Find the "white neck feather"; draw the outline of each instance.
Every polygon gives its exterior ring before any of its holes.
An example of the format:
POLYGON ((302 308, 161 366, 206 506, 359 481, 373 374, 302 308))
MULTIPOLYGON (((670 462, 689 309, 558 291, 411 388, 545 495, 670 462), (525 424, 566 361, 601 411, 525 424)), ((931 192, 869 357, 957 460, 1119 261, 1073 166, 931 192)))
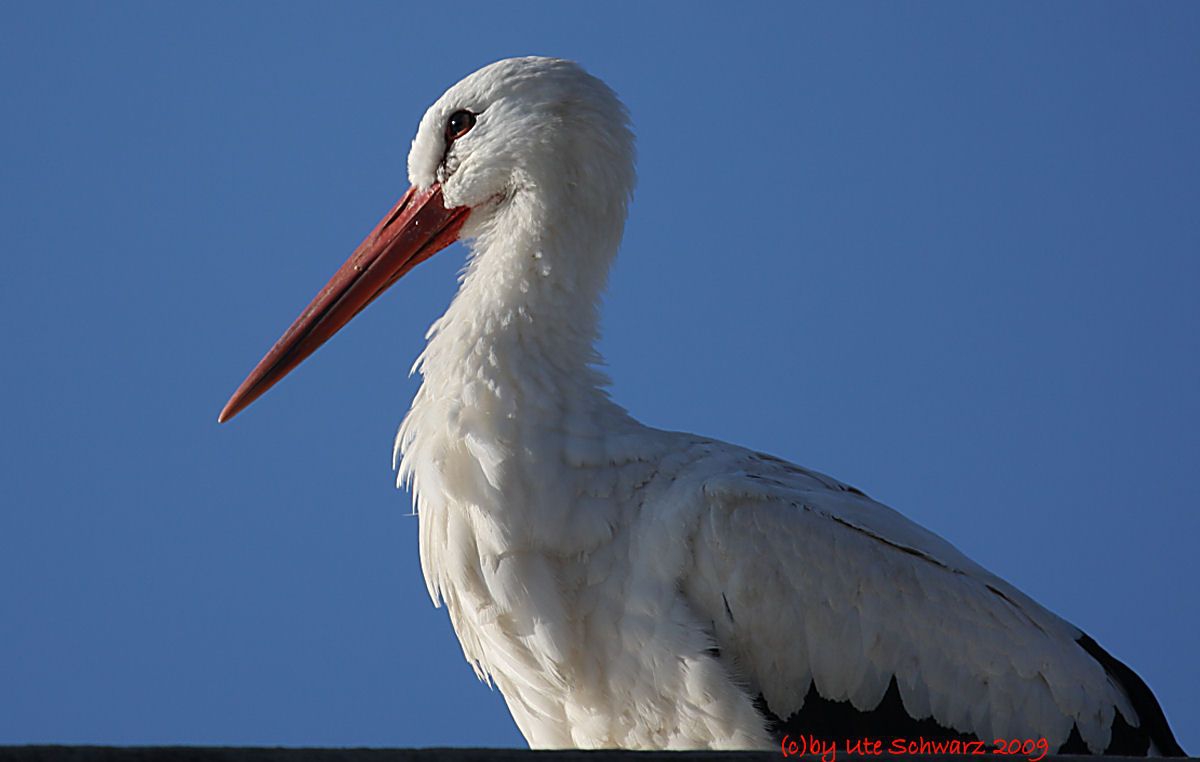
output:
POLYGON ((499 555, 520 534, 524 548, 544 543, 561 548, 594 543, 597 532, 608 532, 606 517, 595 516, 595 526, 572 511, 582 487, 570 478, 587 479, 588 467, 610 463, 626 435, 642 429, 605 393, 606 377, 593 366, 600 360, 593 346, 598 332, 598 303, 623 227, 624 205, 605 214, 561 207, 571 199, 552 207, 541 194, 517 192, 503 214, 492 215, 473 228, 473 252, 460 289, 446 313, 430 328, 428 344, 415 366, 425 378, 398 435, 399 480, 411 485, 422 523, 422 561, 434 600, 442 587, 438 561, 424 557, 439 545, 423 536, 429 513, 467 509, 490 528, 476 527, 477 540, 499 555))
POLYGON ((428 345, 416 364, 425 379, 420 396, 491 393, 503 407, 506 416, 524 419, 525 424, 555 425, 564 414, 597 413, 614 408, 604 389, 609 380, 594 366, 602 361, 593 346, 598 336, 599 302, 623 227, 624 207, 615 215, 597 215, 594 209, 576 209, 566 193, 556 205, 546 201, 546 191, 516 193, 502 214, 489 215, 474 229, 472 252, 460 289, 446 313, 430 328, 428 345))

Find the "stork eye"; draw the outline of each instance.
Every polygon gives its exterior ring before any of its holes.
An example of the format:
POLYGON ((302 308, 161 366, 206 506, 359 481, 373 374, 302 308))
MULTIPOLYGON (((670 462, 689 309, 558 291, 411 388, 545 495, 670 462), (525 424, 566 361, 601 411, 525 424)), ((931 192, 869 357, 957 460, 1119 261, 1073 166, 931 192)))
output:
POLYGON ((476 122, 476 115, 470 111, 464 110, 460 110, 451 115, 446 125, 446 137, 448 141, 453 141, 461 137, 471 130, 476 122))

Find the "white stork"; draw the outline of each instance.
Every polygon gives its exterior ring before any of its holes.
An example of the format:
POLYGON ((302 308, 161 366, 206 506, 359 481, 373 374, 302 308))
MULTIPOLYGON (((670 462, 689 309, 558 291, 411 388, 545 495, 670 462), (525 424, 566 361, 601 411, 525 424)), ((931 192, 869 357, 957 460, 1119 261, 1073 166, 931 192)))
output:
POLYGON ((1051 752, 1182 755, 1162 711, 1146 684, 1081 631, 964 556, 948 542, 845 483, 761 453, 695 435, 647 428, 611 400, 597 365, 598 304, 619 244, 634 183, 634 142, 625 108, 607 86, 569 61, 532 57, 494 62, 451 87, 424 115, 408 157, 409 190, 237 390, 219 417, 226 421, 262 394, 408 270, 460 237, 472 250, 458 295, 431 328, 416 367, 424 381, 395 440, 400 483, 410 483, 419 515, 421 564, 434 605, 444 602, 469 663, 499 687, 531 747, 774 748, 785 733, 837 738, 1045 739, 1051 752))

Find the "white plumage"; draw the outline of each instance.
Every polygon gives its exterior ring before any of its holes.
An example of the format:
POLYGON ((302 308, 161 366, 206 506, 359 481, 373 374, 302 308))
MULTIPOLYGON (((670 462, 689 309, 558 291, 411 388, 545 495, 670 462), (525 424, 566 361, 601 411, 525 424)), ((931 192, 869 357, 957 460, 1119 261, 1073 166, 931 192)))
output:
MULTIPOLYGON (((419 516, 421 565, 434 603, 444 602, 468 660, 500 688, 522 733, 533 747, 772 748, 783 721, 809 704, 808 723, 818 722, 818 698, 864 712, 879 707, 894 680, 904 715, 983 739, 1046 737, 1053 751, 1073 738, 1095 754, 1113 746, 1114 727, 1135 728, 1152 752, 1178 750, 1150 692, 1082 644, 1087 636, 964 556, 941 538, 832 478, 744 449, 693 435, 646 428, 608 398, 595 349, 599 299, 618 246, 634 181, 633 141, 624 109, 609 88, 570 62, 539 57, 499 61, 457 83, 428 110, 413 142, 408 168, 416 193, 441 192, 446 210, 466 210, 460 235, 470 241, 471 254, 458 295, 429 331, 427 348, 416 363, 424 380, 396 440, 399 479, 411 485, 419 516)), ((282 353, 240 389, 222 417, 234 414, 329 336, 323 335, 297 359, 282 353)), ((301 320, 321 321, 321 294, 301 320)), ((859 735, 879 734, 864 714, 859 735)), ((426 247, 404 269, 434 252, 426 247)))

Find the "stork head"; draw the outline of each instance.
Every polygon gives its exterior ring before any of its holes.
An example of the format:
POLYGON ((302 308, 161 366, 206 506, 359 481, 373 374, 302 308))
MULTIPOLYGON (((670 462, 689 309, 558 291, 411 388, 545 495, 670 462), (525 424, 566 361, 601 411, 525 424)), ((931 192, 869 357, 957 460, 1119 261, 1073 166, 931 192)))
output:
POLYGON ((594 223, 591 229, 608 234, 614 252, 634 183, 633 138, 624 107, 607 86, 570 61, 540 57, 506 59, 484 67, 453 86, 427 110, 414 139, 407 164, 411 188, 374 229, 233 394, 217 420, 227 421, 273 386, 406 272, 460 237, 482 237, 498 231, 594 223))
POLYGON ((514 208, 527 210, 522 194, 536 193, 538 206, 558 209, 563 205, 584 207, 592 214, 619 203, 622 218, 634 182, 633 141, 626 110, 611 89, 573 62, 555 58, 527 57, 502 60, 482 68, 453 86, 427 110, 414 139, 408 160, 409 180, 419 190, 440 184, 446 206, 473 209, 462 236, 472 237, 490 222, 512 213, 514 208))

